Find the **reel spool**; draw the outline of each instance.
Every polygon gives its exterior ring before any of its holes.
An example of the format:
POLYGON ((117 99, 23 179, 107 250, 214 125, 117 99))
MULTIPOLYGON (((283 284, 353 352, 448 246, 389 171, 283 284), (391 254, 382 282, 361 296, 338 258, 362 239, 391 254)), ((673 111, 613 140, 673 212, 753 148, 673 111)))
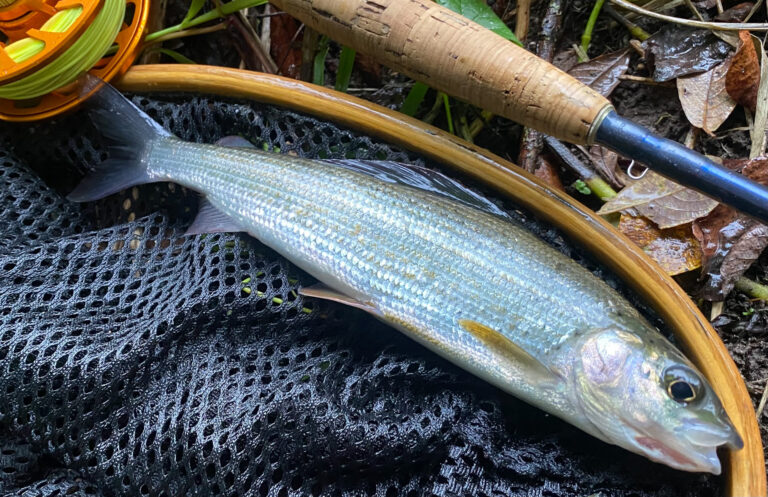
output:
MULTIPOLYGON (((55 81, 54 68, 61 65, 63 57, 72 57, 85 42, 75 45, 84 36, 102 36, 116 26, 87 31, 106 7, 119 15, 115 8, 123 9, 122 0, 117 3, 113 0, 0 0, 0 30, 8 39, 5 44, 0 44, 0 119, 11 121, 31 121, 47 118, 74 108, 82 102, 75 81, 64 81, 43 95, 24 98, 24 91, 15 92, 20 96, 6 97, 2 90, 8 85, 26 83, 47 71, 46 77, 55 81), (9 46, 16 56, 16 61, 9 53, 9 46), (19 56, 28 46, 29 53, 19 56)), ((134 60, 147 23, 150 0, 125 0, 124 13, 111 49, 89 69, 89 73, 107 81, 125 72, 134 60)))

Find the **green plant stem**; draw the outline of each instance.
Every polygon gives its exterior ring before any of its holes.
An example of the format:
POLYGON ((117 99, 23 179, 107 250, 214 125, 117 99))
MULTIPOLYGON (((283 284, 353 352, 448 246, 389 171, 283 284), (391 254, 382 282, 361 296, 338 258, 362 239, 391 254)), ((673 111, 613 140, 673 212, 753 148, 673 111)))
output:
POLYGON ((753 298, 768 301, 768 286, 759 283, 742 276, 736 281, 735 288, 753 298))
POLYGON ((320 86, 324 85, 325 79, 325 63, 329 49, 329 38, 326 36, 322 36, 318 44, 317 52, 314 58, 313 65, 313 83, 320 86))
POLYGON ((594 194, 598 196, 604 202, 608 200, 617 196, 616 191, 606 182, 601 178, 596 175, 595 176, 588 178, 584 180, 594 194))
POLYGON ((214 25, 200 28, 190 29, 185 29, 159 37, 154 37, 152 40, 145 42, 145 47, 154 44, 170 40, 199 35, 220 31, 226 29, 226 23, 222 22, 214 25))
POLYGON ((210 11, 194 18, 185 23, 181 23, 150 34, 145 37, 145 43, 152 42, 156 39, 172 33, 176 33, 185 29, 199 25, 234 13, 240 10, 265 4, 268 0, 235 0, 223 4, 218 8, 210 11))
POLYGON ((483 110, 480 117, 475 119, 469 126, 469 132, 471 137, 474 138, 479 134, 487 123, 494 117, 493 113, 489 111, 483 110))
MULTIPOLYGON (((591 41, 592 35, 597 19, 605 1, 606 0, 596 0, 581 39, 581 47, 584 53, 588 53, 588 49, 591 41)), ((586 61, 586 59, 582 60, 580 56, 580 62, 586 61)))
POLYGON ((450 105, 449 98, 447 94, 441 92, 442 96, 443 104, 445 109, 446 119, 448 123, 448 130, 450 134, 455 134, 453 122, 452 118, 450 105))

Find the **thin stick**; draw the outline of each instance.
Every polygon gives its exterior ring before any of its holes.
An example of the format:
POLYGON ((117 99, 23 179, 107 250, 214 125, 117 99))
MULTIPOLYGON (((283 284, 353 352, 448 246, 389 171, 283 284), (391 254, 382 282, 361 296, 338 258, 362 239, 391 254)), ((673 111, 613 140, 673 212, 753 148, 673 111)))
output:
MULTIPOLYGON (((548 62, 552 62, 554 55, 554 48, 561 31, 564 6, 564 0, 550 0, 541 24, 541 34, 536 50, 539 57, 548 62)), ((543 148, 543 134, 527 126, 524 130, 517 163, 524 169, 532 173, 538 168, 539 156, 543 148)))
POLYGON ((650 37, 650 34, 642 28, 619 13, 610 5, 604 5, 602 10, 619 23, 625 27, 633 37, 639 39, 640 41, 644 41, 650 37))
POLYGON ((653 80, 652 78, 640 76, 632 75, 625 75, 627 74, 619 76, 619 79, 625 81, 631 81, 645 84, 649 85, 669 87, 674 87, 676 86, 674 82, 666 81, 661 82, 653 80))
POLYGON ((592 192, 596 194, 601 200, 606 201, 616 196, 617 194, 610 185, 601 178, 597 173, 584 163, 577 158, 561 141, 549 136, 545 136, 544 140, 551 150, 589 186, 592 192))
POLYGON ((738 31, 742 30, 761 31, 768 31, 768 23, 719 23, 705 22, 679 18, 650 11, 635 5, 625 0, 609 0, 614 4, 631 12, 661 20, 681 25, 692 27, 721 31, 738 31))
POLYGON ((692 0, 685 0, 685 2, 688 7, 700 21, 704 21, 704 19, 700 12, 698 10, 693 3, 692 0))
POLYGON ((768 301, 768 286, 759 283, 742 276, 736 281, 735 288, 753 298, 761 300, 768 301))
POLYGON ((515 30, 515 34, 518 39, 522 41, 525 41, 527 37, 529 28, 530 18, 531 0, 519 0, 518 2, 516 19, 515 30))
POLYGON ((756 411, 756 416, 759 420, 764 410, 766 403, 768 400, 768 380, 764 387, 760 402, 756 411))

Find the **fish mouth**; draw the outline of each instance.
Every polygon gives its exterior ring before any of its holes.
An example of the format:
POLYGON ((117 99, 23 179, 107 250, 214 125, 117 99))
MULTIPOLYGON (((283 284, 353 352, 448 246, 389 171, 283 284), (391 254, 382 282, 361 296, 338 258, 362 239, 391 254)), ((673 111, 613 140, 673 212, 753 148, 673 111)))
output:
POLYGON ((721 463, 717 454, 718 447, 727 446, 733 450, 737 450, 743 448, 743 441, 732 425, 723 423, 713 424, 692 420, 684 422, 679 430, 672 434, 667 430, 637 430, 632 438, 642 453, 650 459, 667 465, 680 470, 692 472, 708 472, 718 476, 722 470, 721 463))

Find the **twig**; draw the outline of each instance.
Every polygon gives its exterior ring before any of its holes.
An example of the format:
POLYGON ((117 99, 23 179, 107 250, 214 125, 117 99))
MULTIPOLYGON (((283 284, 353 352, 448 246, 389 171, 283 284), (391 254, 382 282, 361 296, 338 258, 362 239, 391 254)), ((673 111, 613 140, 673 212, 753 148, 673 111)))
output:
MULTIPOLYGON (((584 31, 581 38, 581 47, 584 54, 587 54, 596 22, 605 0, 596 0, 584 31)), ((582 59, 580 56, 579 61, 581 62, 585 62, 586 58, 582 59)))
POLYGON ((518 39, 524 42, 527 37, 529 28, 530 18, 531 0, 518 0, 515 30, 515 34, 518 39))
POLYGON ((240 53, 241 57, 245 63, 246 68, 253 70, 260 70, 267 73, 274 74, 277 72, 277 67, 274 61, 264 49, 260 42, 260 39, 253 30, 249 30, 250 23, 246 19, 245 22, 239 16, 230 16, 227 21, 230 28, 234 31, 233 36, 236 48, 240 53))
POLYGON ((631 12, 661 20, 677 24, 691 27, 709 29, 719 31, 738 31, 742 30, 761 31, 768 31, 768 23, 718 23, 698 21, 674 17, 650 11, 624 0, 609 0, 614 4, 631 12))
POLYGON ((768 286, 759 283, 742 276, 736 281, 735 286, 736 289, 756 299, 768 301, 768 286))
MULTIPOLYGON (((542 21, 541 32, 541 36, 537 46, 537 55, 541 58, 549 62, 553 61, 555 41, 559 36, 561 30, 563 9, 564 11, 563 0, 550 0, 545 14, 542 21)), ((519 165, 527 171, 533 173, 537 168, 540 154, 543 147, 543 142, 542 135, 537 131, 530 128, 525 128, 523 134, 518 160, 519 165)))
POLYGON ((764 410, 766 403, 768 400, 768 383, 767 381, 764 387, 760 402, 756 411, 756 416, 758 420, 759 420, 764 410))
POLYGON ((603 11, 610 16, 629 31, 630 35, 644 42, 651 35, 642 28, 619 13, 610 5, 603 5, 603 11))
POLYGON ((705 21, 703 17, 693 3, 692 0, 685 0, 685 3, 695 16, 701 21, 705 21))
MULTIPOLYGON (((152 32, 157 31, 163 28, 167 7, 167 0, 160 0, 153 3, 150 13, 150 18, 146 28, 146 32, 152 32)), ((159 51, 150 51, 142 54, 139 60, 138 64, 154 64, 159 63, 162 55, 159 51)), ((146 44, 142 49, 146 48, 146 44)))
POLYGON ((668 81, 661 82, 653 80, 652 78, 625 74, 620 76, 619 75, 619 79, 625 81, 631 81, 645 84, 649 85, 669 87, 675 87, 675 83, 668 81))
POLYGON ((560 159, 580 177, 601 200, 606 201, 616 196, 616 191, 594 171, 581 161, 560 141, 550 136, 544 135, 544 141, 560 159))
POLYGON ((760 82, 758 87, 756 108, 754 118, 753 128, 751 134, 751 139, 752 143, 749 158, 754 158, 765 154, 766 146, 766 126, 768 122, 768 60, 765 54, 764 49, 761 45, 759 52, 760 56, 760 82))

